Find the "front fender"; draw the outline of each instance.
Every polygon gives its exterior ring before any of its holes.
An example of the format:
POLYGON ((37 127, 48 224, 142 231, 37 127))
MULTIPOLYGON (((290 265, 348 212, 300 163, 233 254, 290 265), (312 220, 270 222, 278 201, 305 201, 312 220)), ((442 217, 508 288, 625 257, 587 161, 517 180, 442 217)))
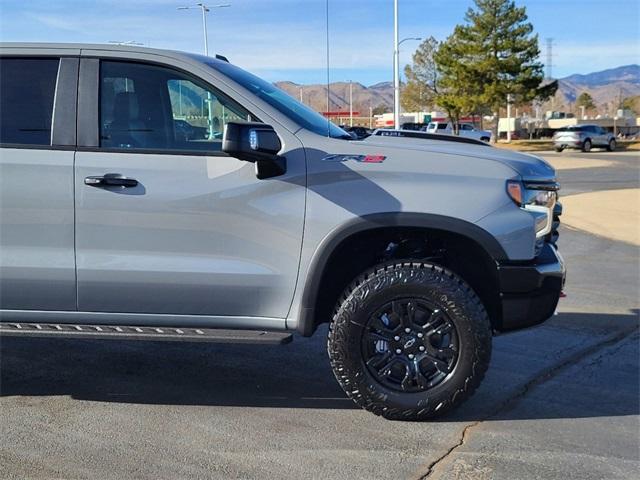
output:
POLYGON ((353 235, 361 232, 390 227, 408 227, 427 228, 457 234, 476 242, 496 263, 507 260, 507 254, 497 240, 487 231, 472 223, 452 217, 425 213, 397 212, 371 214, 352 219, 333 230, 321 241, 312 258, 303 285, 303 289, 296 328, 303 336, 309 336, 314 332, 317 325, 315 317, 315 309, 324 272, 331 255, 339 245, 353 235))

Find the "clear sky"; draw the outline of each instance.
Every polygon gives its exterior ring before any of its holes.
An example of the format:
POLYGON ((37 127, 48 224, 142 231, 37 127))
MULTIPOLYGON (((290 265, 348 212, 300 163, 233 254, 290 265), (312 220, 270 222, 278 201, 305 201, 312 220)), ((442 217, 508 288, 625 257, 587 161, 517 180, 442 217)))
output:
MULTIPOLYGON (((136 41, 152 47, 202 52, 203 47, 200 10, 178 11, 176 7, 190 4, 190 0, 0 0, 0 40, 5 41, 81 42, 136 41)), ((209 51, 227 55, 231 61, 272 81, 289 79, 299 83, 322 83, 326 81, 326 25, 325 0, 213 0, 209 4, 230 3, 230 8, 214 9, 209 15, 209 51)), ((640 0, 516 0, 517 5, 524 5, 540 39, 543 63, 545 59, 545 38, 554 37, 553 75, 558 78, 574 73, 585 73, 633 63, 640 63, 640 0)), ((329 12, 331 81, 357 81, 368 85, 392 79, 393 0, 329 0, 329 12)), ((432 35, 442 41, 462 19, 472 0, 400 0, 400 37, 425 37, 432 35)), ((418 42, 406 42, 402 45, 401 62, 407 64, 418 42)))

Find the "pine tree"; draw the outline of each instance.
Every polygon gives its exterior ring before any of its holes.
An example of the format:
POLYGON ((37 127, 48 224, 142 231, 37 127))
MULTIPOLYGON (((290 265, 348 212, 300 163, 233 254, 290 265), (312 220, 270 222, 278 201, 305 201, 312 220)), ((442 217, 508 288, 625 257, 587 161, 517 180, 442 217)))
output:
POLYGON ((412 65, 407 65, 404 71, 406 78, 406 85, 403 87, 401 100, 404 111, 425 111, 433 107, 435 103, 435 97, 438 92, 439 73, 435 63, 434 56, 439 47, 439 43, 434 37, 429 37, 421 43, 412 58, 412 65))
POLYGON ((525 7, 517 7, 513 0, 475 0, 476 8, 469 8, 465 16, 465 24, 456 26, 454 32, 443 44, 434 57, 442 75, 440 85, 443 92, 437 96, 438 104, 445 108, 450 108, 460 113, 472 113, 486 107, 497 116, 500 108, 505 105, 508 94, 512 95, 515 104, 524 104, 536 99, 544 99, 554 94, 557 88, 557 81, 543 85, 544 76, 543 66, 539 61, 538 37, 533 32, 533 26, 528 21, 525 7))
POLYGON ((476 71, 464 61, 462 53, 467 49, 455 32, 440 47, 434 56, 437 67, 440 72, 439 89, 435 97, 436 103, 445 110, 453 125, 454 133, 458 134, 459 118, 464 114, 473 112, 481 108, 480 99, 482 85, 478 80, 476 71))
POLYGON ((585 107, 586 110, 592 110, 596 108, 596 106, 591 95, 586 92, 582 92, 578 97, 576 101, 576 105, 579 107, 585 107))
POLYGON ((622 104, 622 108, 630 111, 637 115, 640 111, 640 95, 636 95, 638 96, 628 97, 624 98, 622 104))

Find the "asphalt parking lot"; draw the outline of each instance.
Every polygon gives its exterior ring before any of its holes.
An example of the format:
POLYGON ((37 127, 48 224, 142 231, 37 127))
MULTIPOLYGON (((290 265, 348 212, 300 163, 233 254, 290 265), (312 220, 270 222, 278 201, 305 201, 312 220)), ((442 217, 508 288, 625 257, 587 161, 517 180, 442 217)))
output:
MULTIPOLYGON (((472 399, 445 418, 428 423, 390 422, 362 411, 347 399, 332 376, 325 352, 326 328, 310 339, 296 338, 292 344, 280 347, 3 338, 0 347, 0 478, 164 478, 319 478, 628 479, 640 472, 639 270, 637 245, 608 239, 605 231, 594 234, 563 226, 559 245, 570 270, 566 298, 561 301, 559 314, 540 327, 495 338, 492 363, 484 383, 472 399)), ((564 194, 639 188, 637 153, 564 152, 543 155, 558 166, 564 194), (582 169, 579 158, 604 161, 582 169)))

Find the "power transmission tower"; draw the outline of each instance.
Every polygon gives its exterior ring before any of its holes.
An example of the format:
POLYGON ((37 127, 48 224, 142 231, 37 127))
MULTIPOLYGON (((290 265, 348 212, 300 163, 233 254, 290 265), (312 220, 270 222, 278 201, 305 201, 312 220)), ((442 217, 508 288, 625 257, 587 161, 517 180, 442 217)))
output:
POLYGON ((550 37, 546 39, 546 75, 547 79, 552 80, 553 78, 553 43, 554 39, 550 37))

